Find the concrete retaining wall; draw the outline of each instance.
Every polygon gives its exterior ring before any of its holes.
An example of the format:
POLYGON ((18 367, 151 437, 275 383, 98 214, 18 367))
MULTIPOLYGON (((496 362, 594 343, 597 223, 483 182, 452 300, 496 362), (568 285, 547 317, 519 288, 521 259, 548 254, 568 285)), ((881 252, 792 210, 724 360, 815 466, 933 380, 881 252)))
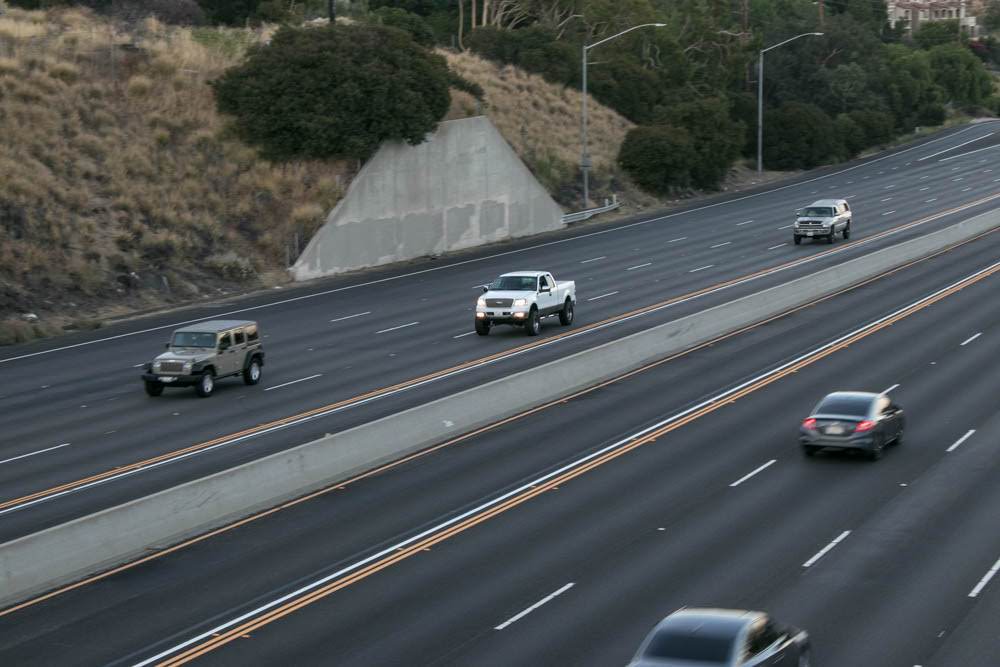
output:
POLYGON ((8 604, 163 547, 240 517, 346 478, 367 469, 614 376, 857 283, 899 265, 1000 226, 1000 211, 994 211, 931 234, 757 293, 546 364, 283 452, 28 536, 0 545, 0 605, 8 604))
POLYGON ((460 249, 561 228, 563 213, 487 118, 477 117, 441 123, 435 133, 419 146, 397 143, 383 145, 352 182, 344 199, 337 205, 291 269, 297 281, 460 249))

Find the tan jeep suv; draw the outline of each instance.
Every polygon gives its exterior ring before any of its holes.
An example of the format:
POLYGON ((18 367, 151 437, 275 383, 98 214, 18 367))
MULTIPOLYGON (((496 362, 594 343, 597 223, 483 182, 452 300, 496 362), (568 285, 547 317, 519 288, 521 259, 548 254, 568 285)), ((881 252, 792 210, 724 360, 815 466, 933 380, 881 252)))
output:
POLYGON ((216 380, 227 377, 242 376, 245 385, 255 385, 260 381, 264 362, 264 354, 257 323, 252 321, 214 320, 180 328, 174 332, 166 351, 144 366, 142 377, 147 395, 160 396, 166 386, 194 386, 198 396, 207 397, 213 393, 216 380))

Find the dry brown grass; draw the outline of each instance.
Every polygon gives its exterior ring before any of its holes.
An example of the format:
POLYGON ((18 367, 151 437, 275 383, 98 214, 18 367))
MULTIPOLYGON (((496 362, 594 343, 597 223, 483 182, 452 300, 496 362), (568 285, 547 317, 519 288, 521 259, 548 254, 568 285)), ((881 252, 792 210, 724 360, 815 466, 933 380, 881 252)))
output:
POLYGON ((129 33, 84 10, 29 12, 9 9, 0 19, 0 319, 18 312, 65 312, 70 302, 96 308, 108 304, 143 307, 207 292, 226 283, 253 281, 258 274, 274 275, 285 265, 297 234, 300 246, 343 193, 344 165, 316 163, 272 165, 258 159, 253 151, 227 136, 207 83, 241 58, 246 46, 269 36, 266 31, 204 31, 200 34, 148 21, 129 33))

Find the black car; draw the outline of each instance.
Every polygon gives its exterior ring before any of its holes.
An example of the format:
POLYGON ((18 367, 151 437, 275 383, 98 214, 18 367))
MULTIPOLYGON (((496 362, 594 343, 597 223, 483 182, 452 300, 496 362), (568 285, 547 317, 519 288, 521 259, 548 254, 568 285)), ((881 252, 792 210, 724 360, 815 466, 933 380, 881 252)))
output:
POLYGON ((820 449, 861 450, 873 460, 881 458, 885 446, 891 443, 902 443, 905 419, 903 410, 885 395, 865 392, 834 392, 822 399, 800 426, 800 442, 805 456, 811 456, 820 449))
POLYGON ((764 612, 705 608, 684 608, 666 617, 648 634, 629 667, 760 667, 778 665, 785 667, 809 667, 809 642, 807 633, 791 626, 782 626, 764 612))

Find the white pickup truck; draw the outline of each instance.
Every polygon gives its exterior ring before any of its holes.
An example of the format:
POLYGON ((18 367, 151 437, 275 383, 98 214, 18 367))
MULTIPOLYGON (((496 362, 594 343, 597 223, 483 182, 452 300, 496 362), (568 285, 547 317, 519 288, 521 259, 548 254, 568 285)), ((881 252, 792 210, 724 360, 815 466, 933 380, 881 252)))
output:
POLYGON ((519 271, 504 274, 489 284, 482 287, 484 293, 476 302, 475 331, 482 336, 487 336, 493 324, 510 324, 524 327, 529 336, 539 335, 542 318, 558 314, 562 326, 573 322, 576 298, 575 281, 555 281, 551 273, 539 271, 519 271))

